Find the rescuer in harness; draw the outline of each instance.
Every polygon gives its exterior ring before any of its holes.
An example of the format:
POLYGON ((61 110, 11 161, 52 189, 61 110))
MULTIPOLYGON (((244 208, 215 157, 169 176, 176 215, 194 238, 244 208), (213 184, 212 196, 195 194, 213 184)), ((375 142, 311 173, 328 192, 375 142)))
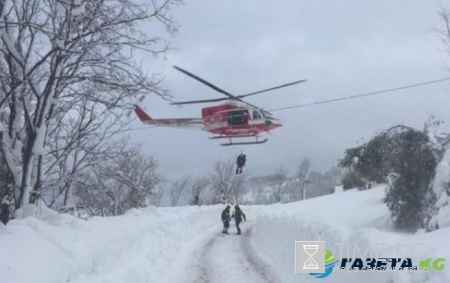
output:
POLYGON ((243 168, 245 166, 246 160, 246 155, 245 155, 241 153, 237 158, 236 162, 237 166, 236 170, 236 174, 242 174, 243 168))
POLYGON ((241 234, 241 230, 239 226, 239 225, 243 218, 245 222, 246 221, 246 217, 245 215, 238 205, 235 205, 235 209, 233 212, 232 217, 235 218, 236 227, 237 231, 237 235, 239 235, 241 234))

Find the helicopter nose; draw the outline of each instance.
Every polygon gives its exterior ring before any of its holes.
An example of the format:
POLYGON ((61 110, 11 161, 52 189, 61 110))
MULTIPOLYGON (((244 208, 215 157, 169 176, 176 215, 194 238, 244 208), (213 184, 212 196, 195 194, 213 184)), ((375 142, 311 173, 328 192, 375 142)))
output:
POLYGON ((282 126, 282 124, 276 124, 274 123, 272 124, 270 129, 273 130, 274 129, 282 126))
POLYGON ((266 130, 269 131, 273 130, 274 129, 282 126, 283 125, 274 123, 270 120, 266 120, 265 122, 266 126, 266 130))

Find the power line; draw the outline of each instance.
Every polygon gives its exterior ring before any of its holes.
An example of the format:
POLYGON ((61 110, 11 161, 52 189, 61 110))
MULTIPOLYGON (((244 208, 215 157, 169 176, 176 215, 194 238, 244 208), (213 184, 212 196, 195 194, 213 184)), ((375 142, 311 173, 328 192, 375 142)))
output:
MULTIPOLYGON (((144 127, 135 128, 125 129, 110 130, 103 132, 106 133, 111 133, 126 132, 139 130, 143 130, 145 129, 147 130, 152 129, 159 128, 159 126, 146 126, 144 127)), ((100 133, 97 135, 101 135, 104 133, 100 134, 100 133)))
POLYGON ((139 130, 148 129, 146 130, 151 129, 158 128, 158 126, 145 126, 147 127, 134 128, 122 130, 124 132, 139 130))
POLYGON ((366 93, 350 96, 332 99, 315 102, 308 103, 297 105, 280 108, 267 110, 271 112, 282 111, 297 108, 329 103, 346 100, 348 100, 380 94, 390 92, 392 92, 405 89, 418 87, 426 85, 428 85, 450 80, 450 76, 446 78, 424 82, 410 85, 393 88, 382 90, 366 93))
MULTIPOLYGON (((157 128, 161 128, 158 126, 146 126, 144 127, 134 128, 119 130, 116 131, 119 132, 126 132, 140 130, 145 130, 143 129, 148 130, 157 128)), ((116 132, 114 131, 107 131, 110 132, 116 132)))

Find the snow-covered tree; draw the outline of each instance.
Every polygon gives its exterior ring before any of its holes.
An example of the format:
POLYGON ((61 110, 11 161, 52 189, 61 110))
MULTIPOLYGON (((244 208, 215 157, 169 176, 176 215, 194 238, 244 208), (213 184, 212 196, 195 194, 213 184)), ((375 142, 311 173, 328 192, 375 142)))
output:
POLYGON ((332 193, 334 189, 340 182, 336 175, 338 171, 334 166, 333 168, 326 172, 312 171, 309 176, 309 182, 308 189, 306 192, 306 197, 307 199, 320 196, 326 195, 332 193))
POLYGON ((119 134, 126 124, 120 118, 107 111, 100 111, 96 105, 88 102, 82 102, 73 105, 70 116, 64 113, 58 116, 57 122, 52 131, 48 133, 46 144, 47 152, 44 159, 45 165, 44 177, 42 187, 41 196, 48 206, 57 209, 65 209, 66 206, 70 207, 74 205, 71 196, 74 183, 81 173, 97 165, 102 162, 105 157, 117 154, 117 147, 113 141, 115 136, 119 134))
POLYGON ((450 147, 447 146, 447 149, 443 157, 436 168, 436 174, 432 184, 432 188, 427 197, 426 221, 427 229, 432 230, 443 228, 450 227, 450 147))
POLYGON ((259 205, 264 204, 269 204, 274 202, 267 187, 267 183, 266 176, 254 176, 249 178, 246 182, 247 190, 247 194, 244 199, 244 203, 251 204, 259 205))
POLYGON ((34 202, 41 192, 45 174, 45 146, 48 134, 53 131, 61 114, 74 115, 72 109, 81 102, 86 102, 99 111, 110 111, 119 116, 124 108, 130 108, 137 98, 150 93, 164 96, 168 95, 160 88, 160 77, 148 76, 141 66, 137 65, 131 58, 139 52, 148 52, 155 56, 166 51, 168 47, 164 39, 159 36, 149 36, 141 31, 143 22, 157 24, 169 31, 174 31, 176 27, 169 13, 170 6, 180 1, 174 0, 157 0, 146 3, 138 4, 128 0, 103 1, 91 0, 48 1, 44 0, 5 0, 0 2, 0 117, 1 149, 12 177, 12 190, 1 188, 2 203, 7 203, 14 209, 34 202))
POLYGON ((433 149, 434 146, 427 134, 422 131, 416 130, 412 128, 403 126, 395 126, 377 135, 367 143, 353 149, 347 150, 345 160, 356 160, 357 164, 350 167, 363 177, 370 180, 384 180, 388 185, 384 201, 390 210, 392 219, 396 227, 401 230, 413 231, 419 228, 423 227, 423 213, 425 209, 425 201, 429 186, 431 181, 434 176, 437 160, 433 149), (364 165, 358 166, 358 163, 363 161, 364 165))
POLYGON ((75 196, 77 199, 77 206, 92 215, 119 215, 124 213, 131 208, 145 207, 154 204, 154 198, 158 198, 158 193, 159 185, 162 179, 157 173, 157 163, 152 156, 146 156, 138 146, 128 147, 126 143, 123 143, 120 148, 119 153, 104 160, 88 171, 82 173, 75 183, 75 196))
POLYGON ((171 183, 170 188, 171 205, 173 206, 177 206, 182 195, 187 187, 189 186, 190 182, 190 176, 182 178, 179 180, 171 183))
POLYGON ((286 195, 288 192, 288 185, 289 181, 286 170, 282 168, 278 168, 275 174, 273 174, 265 176, 265 185, 271 192, 271 194, 274 200, 274 202, 278 202, 285 201, 286 195))
MULTIPOLYGON (((436 145, 437 157, 440 160, 436 169, 436 174, 431 185, 432 190, 428 192, 426 202, 425 223, 428 230, 450 227, 450 134, 437 134, 437 127, 442 121, 432 116, 425 124, 424 129, 434 141, 436 145)), ((444 49, 450 55, 450 11, 442 7, 440 13, 440 17, 443 23, 444 28, 435 30, 441 37, 444 49)))
POLYGON ((212 204, 225 203, 237 203, 240 201, 240 197, 244 194, 245 186, 245 173, 241 174, 235 174, 235 164, 234 159, 230 159, 226 160, 217 161, 214 166, 213 171, 210 176, 210 181, 212 193, 212 204))
POLYGON ((384 159, 382 158, 388 155, 388 153, 383 151, 389 149, 383 145, 386 141, 383 135, 377 135, 365 144, 354 148, 347 149, 343 159, 339 161, 339 166, 348 170, 350 170, 347 175, 348 178, 352 178, 358 185, 362 187, 362 181, 381 183, 386 182, 386 176, 388 175, 387 168, 383 165, 384 159), (357 180, 362 178, 365 180, 357 180), (354 174, 355 171, 358 174, 354 174))
POLYGON ((210 181, 205 177, 198 177, 194 179, 193 179, 191 183, 190 184, 190 188, 185 195, 185 198, 188 204, 193 205, 200 205, 204 203, 205 202, 204 195, 204 194, 208 186, 210 181))
POLYGON ((291 180, 289 188, 290 201, 295 201, 302 200, 306 199, 306 191, 308 188, 310 182, 311 162, 309 158, 303 158, 300 162, 297 169, 295 174, 291 180))
POLYGON ((7 199, 12 197, 13 195, 11 191, 12 185, 11 175, 8 169, 6 161, 4 155, 0 150, 0 188, 5 188, 2 190, 0 190, 0 200, 4 200, 0 202, 0 222, 5 224, 9 221, 9 216, 13 211, 10 212, 10 208, 9 203, 15 201, 12 199, 7 199))

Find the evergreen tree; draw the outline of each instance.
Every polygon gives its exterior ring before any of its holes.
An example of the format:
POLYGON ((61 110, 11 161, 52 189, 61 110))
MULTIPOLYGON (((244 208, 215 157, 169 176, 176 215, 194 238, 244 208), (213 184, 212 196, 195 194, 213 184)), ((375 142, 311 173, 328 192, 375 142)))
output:
POLYGON ((406 231, 413 231, 423 226, 422 217, 425 206, 424 201, 437 164, 430 139, 426 133, 404 126, 396 126, 377 135, 367 143, 360 146, 346 151, 344 159, 339 162, 342 167, 351 168, 369 181, 383 182, 388 184, 384 201, 388 207, 395 225, 398 229, 406 231))

